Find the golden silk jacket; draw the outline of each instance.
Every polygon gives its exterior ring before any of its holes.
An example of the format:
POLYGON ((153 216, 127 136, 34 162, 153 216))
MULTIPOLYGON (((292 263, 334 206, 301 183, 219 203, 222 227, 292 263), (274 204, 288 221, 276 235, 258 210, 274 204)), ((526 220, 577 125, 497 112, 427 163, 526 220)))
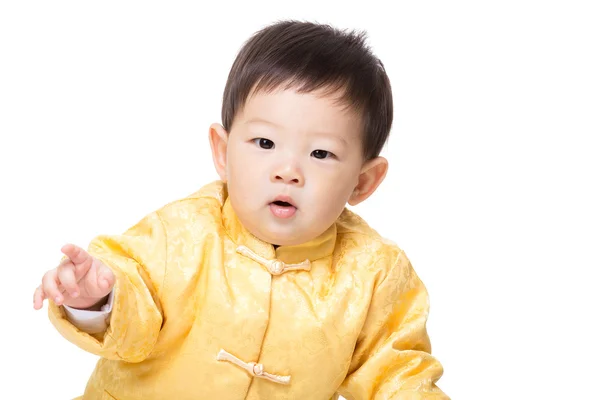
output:
POLYGON ((435 384, 442 374, 442 365, 431 355, 426 323, 429 308, 427 291, 402 250, 381 237, 356 215, 346 209, 332 227, 305 245, 275 247, 253 236, 240 224, 227 197, 226 185, 216 181, 185 198, 174 202, 147 216, 122 235, 96 237, 87 250, 113 270, 117 278, 114 290, 114 303, 107 332, 91 335, 78 329, 66 319, 64 309, 50 302, 49 318, 63 336, 81 348, 101 357, 87 385, 83 399, 151 400, 244 399, 336 399, 340 395, 348 399, 449 399, 435 384))

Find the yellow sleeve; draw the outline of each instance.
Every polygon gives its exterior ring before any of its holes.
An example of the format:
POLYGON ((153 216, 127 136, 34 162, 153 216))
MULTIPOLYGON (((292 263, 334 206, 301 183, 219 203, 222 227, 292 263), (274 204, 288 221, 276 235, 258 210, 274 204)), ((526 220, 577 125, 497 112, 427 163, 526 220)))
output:
POLYGON ((163 321, 163 316, 159 298, 165 274, 166 262, 166 235, 163 222, 156 211, 143 219, 139 223, 129 229, 122 235, 96 237, 89 245, 88 252, 106 264, 115 273, 114 300, 108 328, 105 332, 98 334, 88 334, 78 329, 67 320, 63 307, 49 301, 49 318, 62 336, 84 350, 104 358, 132 362, 142 361, 150 354, 157 340, 163 321))
POLYGON ((338 390, 339 394, 350 400, 360 400, 449 399, 436 385, 443 372, 442 366, 431 354, 431 344, 425 328, 429 310, 429 302, 426 288, 416 274, 405 254, 401 251, 396 262, 375 290, 369 311, 355 349, 347 376, 338 390))

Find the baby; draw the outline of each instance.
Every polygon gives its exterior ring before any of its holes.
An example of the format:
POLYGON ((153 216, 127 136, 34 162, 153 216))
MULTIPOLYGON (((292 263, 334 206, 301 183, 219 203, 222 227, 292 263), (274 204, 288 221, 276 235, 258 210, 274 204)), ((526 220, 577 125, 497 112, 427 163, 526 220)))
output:
POLYGON ((345 206, 364 202, 384 180, 389 163, 379 155, 391 129, 393 108, 390 84, 383 65, 366 46, 364 35, 306 22, 283 21, 264 28, 247 41, 234 62, 224 92, 221 124, 211 124, 208 135, 219 180, 150 214, 121 235, 96 237, 85 250, 69 243, 61 249, 65 256, 58 267, 47 272, 34 294, 34 309, 41 309, 44 299, 49 299, 49 319, 67 340, 100 357, 82 399, 154 400, 177 399, 338 399, 449 399, 435 384, 442 374, 442 365, 432 356, 426 325, 429 305, 427 292, 403 251, 377 233, 345 206))

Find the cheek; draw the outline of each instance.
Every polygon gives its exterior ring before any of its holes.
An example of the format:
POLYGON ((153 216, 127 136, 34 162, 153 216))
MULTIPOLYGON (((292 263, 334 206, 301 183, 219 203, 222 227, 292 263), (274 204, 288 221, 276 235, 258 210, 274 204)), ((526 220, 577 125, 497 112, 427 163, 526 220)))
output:
POLYGON ((348 171, 348 167, 342 167, 340 168, 333 168, 329 169, 325 168, 321 168, 313 173, 313 177, 319 188, 318 190, 326 192, 329 196, 337 198, 338 197, 343 197, 350 194, 352 192, 358 181, 357 174, 351 171, 348 171))
POLYGON ((244 182, 247 175, 252 175, 247 167, 247 165, 252 165, 247 154, 244 154, 243 148, 242 150, 237 142, 236 144, 228 148, 227 160, 227 168, 229 180, 244 182))
POLYGON ((261 200, 260 193, 264 188, 264 183, 269 181, 265 177, 265 162, 250 154, 240 155, 240 152, 232 153, 227 166, 227 171, 230 190, 230 195, 236 198, 243 207, 249 206, 255 203, 257 198, 261 200))
POLYGON ((315 208, 320 219, 327 219, 336 218, 346 205, 349 198, 355 186, 353 180, 349 178, 347 174, 340 173, 329 176, 321 174, 319 178, 319 183, 313 186, 313 195, 316 203, 315 208))
POLYGON ((228 153, 228 167, 237 174, 243 174, 249 176, 253 176, 257 173, 264 172, 266 161, 265 154, 253 148, 253 146, 246 143, 237 143, 230 147, 228 153))

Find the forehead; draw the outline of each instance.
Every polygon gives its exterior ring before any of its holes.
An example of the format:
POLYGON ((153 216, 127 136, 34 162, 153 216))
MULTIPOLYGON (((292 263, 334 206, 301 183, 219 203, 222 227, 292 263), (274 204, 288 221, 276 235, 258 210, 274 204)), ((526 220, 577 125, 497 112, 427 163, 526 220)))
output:
POLYGON ((350 141, 360 140, 360 135, 362 127, 360 114, 340 100, 342 95, 338 92, 330 93, 322 89, 307 93, 300 93, 295 88, 287 89, 279 88, 269 92, 263 91, 251 93, 239 114, 239 123, 246 124, 260 122, 277 126, 299 133, 328 132, 343 136, 345 140, 350 141))

